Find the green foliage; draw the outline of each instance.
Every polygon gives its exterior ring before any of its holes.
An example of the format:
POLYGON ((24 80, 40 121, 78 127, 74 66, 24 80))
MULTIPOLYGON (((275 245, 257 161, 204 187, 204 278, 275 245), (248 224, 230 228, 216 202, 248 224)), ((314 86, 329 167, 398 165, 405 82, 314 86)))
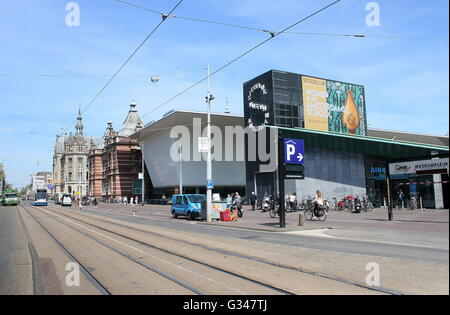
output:
POLYGON ((0 180, 1 180, 5 177, 4 166, 3 168, 3 163, 0 163, 0 180))

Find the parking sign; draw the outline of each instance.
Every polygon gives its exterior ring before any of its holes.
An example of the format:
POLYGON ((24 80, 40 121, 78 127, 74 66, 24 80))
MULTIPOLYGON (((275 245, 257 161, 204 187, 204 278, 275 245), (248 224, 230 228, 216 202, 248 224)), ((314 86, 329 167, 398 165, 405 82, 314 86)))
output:
POLYGON ((304 164, 304 142, 303 140, 295 139, 289 139, 285 138, 284 141, 284 163, 287 164, 304 164))

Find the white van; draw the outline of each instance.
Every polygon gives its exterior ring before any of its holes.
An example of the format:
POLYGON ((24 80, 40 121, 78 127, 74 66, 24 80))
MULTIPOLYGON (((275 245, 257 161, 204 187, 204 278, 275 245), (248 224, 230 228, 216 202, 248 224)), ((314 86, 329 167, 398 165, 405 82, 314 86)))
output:
POLYGON ((61 201, 61 205, 64 206, 72 206, 72 199, 70 194, 64 194, 62 197, 61 201))

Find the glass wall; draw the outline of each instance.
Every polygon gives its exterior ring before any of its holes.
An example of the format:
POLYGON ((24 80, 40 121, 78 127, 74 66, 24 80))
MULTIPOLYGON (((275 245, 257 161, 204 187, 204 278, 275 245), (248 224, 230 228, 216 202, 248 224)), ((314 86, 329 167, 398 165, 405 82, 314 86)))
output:
POLYGON ((386 175, 387 167, 386 163, 382 160, 368 157, 366 160, 366 185, 367 197, 372 203, 376 207, 384 207, 387 203, 387 190, 386 175))

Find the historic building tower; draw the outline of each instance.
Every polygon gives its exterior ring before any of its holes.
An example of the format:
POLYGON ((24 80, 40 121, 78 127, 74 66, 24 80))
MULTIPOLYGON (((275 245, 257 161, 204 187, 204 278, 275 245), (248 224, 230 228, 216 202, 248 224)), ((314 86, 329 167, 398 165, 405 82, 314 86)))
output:
POLYGON ((55 146, 53 161, 53 171, 55 183, 55 192, 59 194, 66 193, 70 194, 75 198, 87 196, 88 194, 88 180, 87 157, 89 153, 89 149, 88 145, 90 142, 99 143, 98 139, 92 138, 88 138, 84 136, 84 128, 81 114, 81 110, 79 110, 75 127, 75 134, 70 133, 69 135, 62 136, 58 136, 55 146))
POLYGON ((136 103, 131 102, 128 114, 123 123, 121 129, 117 132, 114 130, 112 121, 108 122, 107 127, 102 139, 102 143, 98 145, 91 143, 89 150, 88 162, 89 174, 89 196, 106 201, 117 201, 125 196, 129 199, 133 197, 141 198, 141 183, 137 176, 141 170, 141 152, 137 141, 129 138, 134 132, 139 130, 143 127, 143 123, 138 114, 136 107, 136 103))

